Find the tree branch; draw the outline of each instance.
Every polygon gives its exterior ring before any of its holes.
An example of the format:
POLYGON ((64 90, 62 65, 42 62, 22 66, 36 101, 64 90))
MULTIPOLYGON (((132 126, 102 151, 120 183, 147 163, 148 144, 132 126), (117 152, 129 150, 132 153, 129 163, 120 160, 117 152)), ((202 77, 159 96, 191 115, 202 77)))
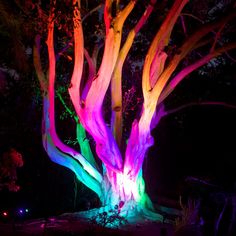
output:
POLYGON ((154 39, 153 40, 146 56, 143 70, 142 83, 142 87, 144 96, 144 100, 149 96, 148 94, 149 92, 152 88, 150 84, 150 72, 153 61, 154 58, 160 56, 158 55, 164 53, 163 50, 166 45, 168 45, 171 33, 178 17, 179 16, 181 11, 184 7, 187 4, 188 0, 176 0, 173 5, 164 21, 161 26, 154 39))
POLYGON ((108 34, 112 18, 111 11, 112 4, 112 0, 106 0, 105 3, 104 15, 104 19, 106 30, 106 34, 108 34))
POLYGON ((216 57, 228 51, 236 48, 236 43, 229 43, 223 47, 219 48, 200 59, 191 65, 186 67, 177 74, 170 82, 162 92, 158 100, 158 104, 162 103, 164 100, 176 87, 184 78, 192 72, 205 64, 211 60, 211 59, 216 57))
POLYGON ((110 130, 109 130, 104 121, 101 110, 104 97, 108 88, 111 78, 112 73, 117 59, 120 47, 122 29, 124 21, 132 10, 134 6, 134 2, 132 1, 114 18, 112 18, 112 25, 111 22, 111 13, 112 1, 107 0, 105 4, 104 14, 106 27, 106 34, 105 47, 102 62, 96 77, 93 80, 89 90, 87 94, 86 99, 83 103, 79 104, 75 97, 71 96, 74 106, 82 124, 85 128, 93 137, 96 143, 96 150, 98 155, 101 160, 105 163, 106 167, 116 172, 120 172, 122 170, 123 164, 122 158, 119 150, 110 130))
MULTIPOLYGON (((51 148, 55 146, 58 150, 52 149, 58 153, 62 152, 61 155, 62 156, 66 155, 68 162, 71 162, 72 157, 78 161, 83 166, 83 170, 88 172, 96 181, 101 182, 102 178, 99 172, 79 153, 74 150, 70 147, 61 142, 56 132, 55 123, 55 100, 54 102, 55 94, 54 90, 56 61, 54 47, 54 17, 53 10, 49 17, 48 27, 47 48, 48 46, 49 69, 49 73, 48 77, 49 79, 49 83, 48 94, 44 96, 44 124, 45 128, 44 133, 46 136, 45 142, 48 143, 49 141, 51 148)), ((57 157, 53 157, 53 161, 57 162, 57 157)))
POLYGON ((80 11, 80 0, 73 0, 74 10, 73 14, 74 14, 73 18, 74 26, 74 67, 72 76, 71 80, 71 84, 69 89, 69 93, 75 107, 75 108, 79 106, 81 101, 80 95, 80 91, 81 79, 83 70, 84 58, 84 43, 82 25, 80 11))
POLYGON ((40 50, 40 35, 36 35, 35 40, 35 42, 33 48, 33 59, 34 65, 36 72, 40 85, 42 92, 45 93, 47 91, 48 87, 48 85, 46 77, 43 71, 41 63, 40 50))
POLYGON ((85 101, 86 99, 87 94, 91 86, 91 85, 96 73, 96 64, 94 62, 93 58, 91 58, 87 50, 85 48, 84 50, 84 54, 86 59, 88 63, 88 67, 89 71, 88 78, 85 85, 83 89, 82 96, 82 101, 85 101))
MULTIPOLYGON (((232 19, 236 16, 236 12, 232 12, 232 13, 221 19, 213 23, 212 23, 205 25, 199 30, 191 36, 188 39, 183 45, 180 49, 179 51, 173 58, 170 62, 166 69, 165 69, 161 75, 152 91, 155 95, 156 99, 159 99, 160 94, 171 76, 180 62, 188 53, 192 51, 195 46, 206 34, 210 32, 214 29, 221 26, 222 24, 227 22, 232 19)), ((211 60, 207 57, 204 57, 204 59, 201 59, 201 65, 206 64, 207 60, 211 60)), ((196 67, 197 69, 200 65, 196 67)))
POLYGON ((50 127, 51 126, 49 110, 50 110, 49 106, 49 100, 48 96, 44 95, 43 98, 44 105, 43 106, 43 117, 42 122, 43 126, 42 127, 43 145, 47 153, 52 161, 56 163, 65 167, 66 167, 74 172, 77 178, 89 188, 91 189, 100 196, 102 195, 102 192, 100 184, 102 180, 102 178, 100 174, 96 171, 94 167, 88 166, 84 163, 82 164, 85 164, 81 166, 77 161, 81 161, 79 156, 74 156, 74 159, 67 153, 60 151, 54 144, 54 142, 51 134, 50 127))
POLYGON ((231 109, 236 109, 236 105, 229 104, 224 102, 210 101, 206 101, 200 102, 200 101, 198 102, 192 102, 185 104, 173 109, 171 109, 167 111, 166 110, 162 117, 162 118, 169 115, 180 111, 186 108, 193 106, 203 106, 201 105, 207 106, 205 105, 221 106, 231 109))
POLYGON ((82 18, 82 22, 88 17, 92 15, 93 13, 97 11, 103 7, 104 7, 104 4, 102 3, 100 4, 96 7, 90 11, 82 18))
POLYGON ((112 111, 111 126, 116 140, 119 147, 121 147, 122 131, 122 88, 121 84, 122 76, 122 71, 123 65, 132 45, 135 37, 146 22, 153 10, 156 0, 151 0, 147 8, 135 26, 129 33, 123 46, 119 53, 115 67, 112 75, 111 84, 111 93, 112 107, 112 111))
MULTIPOLYGON (((203 20, 202 20, 199 18, 191 14, 187 13, 183 13, 180 15, 184 16, 188 16, 193 18, 202 23, 204 23, 203 20)), ((226 56, 234 62, 236 62, 236 59, 231 56, 230 54, 226 53, 226 56)), ((211 32, 215 35, 218 34, 214 31, 211 32)), ((221 47, 222 45, 222 44, 218 39, 218 43, 220 44, 221 47)), ((194 47, 193 50, 197 48, 195 47, 194 47)), ((208 41, 210 41, 209 38, 208 41)), ((206 39, 205 43, 207 41, 206 39)))
MULTIPOLYGON (((125 163, 124 172, 132 178, 135 179, 137 178, 139 171, 142 166, 146 151, 153 143, 153 139, 150 133, 150 128, 151 122, 155 112, 156 108, 157 99, 156 94, 151 91, 150 79, 151 75, 151 68, 153 61, 157 62, 157 57, 162 57, 163 62, 165 61, 165 58, 163 50, 165 46, 169 43, 169 39, 173 28, 178 17, 181 11, 186 4, 188 0, 176 0, 173 5, 152 42, 145 59, 142 78, 142 85, 144 100, 142 113, 139 121, 134 121, 132 127, 130 137, 127 146, 125 157, 125 163)), ((160 63, 159 71, 163 69, 163 64, 164 63, 160 63)), ((162 91, 160 89, 159 93, 162 91)))
POLYGON ((89 163, 95 167, 98 171, 99 168, 94 158, 93 154, 91 150, 89 141, 87 137, 86 132, 82 125, 80 123, 77 116, 75 114, 66 104, 64 100, 59 92, 57 92, 57 95, 62 104, 71 117, 73 118, 76 124, 76 138, 78 143, 80 147, 80 151, 82 155, 85 159, 89 161, 89 163))

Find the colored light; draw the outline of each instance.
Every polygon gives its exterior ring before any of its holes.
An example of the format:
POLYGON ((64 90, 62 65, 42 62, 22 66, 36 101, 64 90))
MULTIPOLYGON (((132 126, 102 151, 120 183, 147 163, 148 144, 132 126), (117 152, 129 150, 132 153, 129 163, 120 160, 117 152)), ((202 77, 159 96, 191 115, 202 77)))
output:
POLYGON ((23 214, 23 210, 21 208, 19 211, 20 214, 23 214))
POLYGON ((4 217, 8 216, 8 213, 7 212, 3 212, 3 216, 6 216, 4 217))
POLYGON ((27 213, 30 211, 26 208, 25 211, 27 213))

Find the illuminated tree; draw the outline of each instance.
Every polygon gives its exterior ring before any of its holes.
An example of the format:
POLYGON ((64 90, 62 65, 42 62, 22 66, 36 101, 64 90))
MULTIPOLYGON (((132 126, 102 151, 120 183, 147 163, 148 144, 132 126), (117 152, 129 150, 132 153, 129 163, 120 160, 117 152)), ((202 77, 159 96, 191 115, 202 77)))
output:
MULTIPOLYGON (((156 0, 150 0, 148 5, 143 14, 137 21, 133 28, 122 39, 122 32, 128 29, 123 29, 124 24, 139 1, 134 0, 124 1, 106 0, 104 6, 100 5, 82 18, 81 14, 81 0, 73 0, 73 33, 74 67, 68 91, 70 99, 73 105, 75 113, 66 105, 64 99, 59 95, 61 101, 76 123, 76 130, 77 140, 80 146, 80 151, 76 150, 62 142, 57 133, 55 122, 55 97, 56 67, 55 40, 56 2, 52 1, 47 23, 47 45, 49 68, 46 76, 43 71, 40 56, 40 36, 36 35, 34 51, 34 63, 42 91, 43 101, 43 121, 42 132, 44 148, 52 161, 68 168, 73 171, 78 179, 97 194, 103 206, 120 206, 125 213, 134 208, 150 217, 163 218, 159 215, 152 213, 146 209, 152 209, 152 204, 145 191, 145 184, 142 173, 142 167, 147 150, 154 143, 151 133, 152 129, 157 126, 163 116, 167 114, 163 103, 166 98, 187 75, 207 63, 212 59, 236 47, 236 43, 219 43, 219 37, 224 28, 236 15, 235 11, 217 20, 202 25, 196 32, 182 40, 179 47, 174 50, 168 50, 171 46, 171 35, 181 13, 188 0, 175 0, 173 4, 150 44, 142 66, 142 92, 143 100, 141 112, 133 122, 127 143, 122 140, 123 121, 122 94, 122 69, 135 37, 141 28, 146 22, 156 5, 156 0), (95 11, 101 12, 103 8, 105 28, 104 50, 100 61, 99 52, 100 46, 95 44, 93 53, 85 49, 83 26, 83 20, 95 11), (104 99, 109 89, 111 90, 111 120, 109 125, 105 121, 103 110, 104 99), (100 169, 92 152, 87 135, 94 139, 97 157, 101 160, 102 165, 100 169), (205 48, 200 57, 195 57, 187 63, 182 63, 187 56, 201 48, 205 48)), ((183 29, 186 33, 186 22, 182 20, 183 29)), ((68 0, 65 4, 70 4, 68 0)))

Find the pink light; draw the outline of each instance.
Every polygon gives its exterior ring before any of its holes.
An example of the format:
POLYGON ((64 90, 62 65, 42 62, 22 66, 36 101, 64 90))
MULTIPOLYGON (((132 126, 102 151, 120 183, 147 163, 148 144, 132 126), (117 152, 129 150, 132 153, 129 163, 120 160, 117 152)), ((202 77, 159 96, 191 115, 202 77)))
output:
POLYGON ((3 216, 6 216, 4 217, 8 216, 8 213, 7 212, 3 212, 3 216))

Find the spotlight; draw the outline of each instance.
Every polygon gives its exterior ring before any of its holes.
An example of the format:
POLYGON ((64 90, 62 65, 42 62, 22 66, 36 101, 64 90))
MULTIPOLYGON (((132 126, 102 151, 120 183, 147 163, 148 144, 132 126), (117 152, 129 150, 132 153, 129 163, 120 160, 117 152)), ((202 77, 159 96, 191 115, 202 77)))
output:
POLYGON ((9 216, 8 215, 8 212, 5 211, 1 214, 5 217, 9 216))
POLYGON ((20 208, 20 210, 19 208, 17 212, 18 214, 18 215, 22 216, 29 213, 29 209, 27 208, 20 208))
POLYGON ((18 213, 21 215, 24 213, 23 209, 19 209, 18 213))

